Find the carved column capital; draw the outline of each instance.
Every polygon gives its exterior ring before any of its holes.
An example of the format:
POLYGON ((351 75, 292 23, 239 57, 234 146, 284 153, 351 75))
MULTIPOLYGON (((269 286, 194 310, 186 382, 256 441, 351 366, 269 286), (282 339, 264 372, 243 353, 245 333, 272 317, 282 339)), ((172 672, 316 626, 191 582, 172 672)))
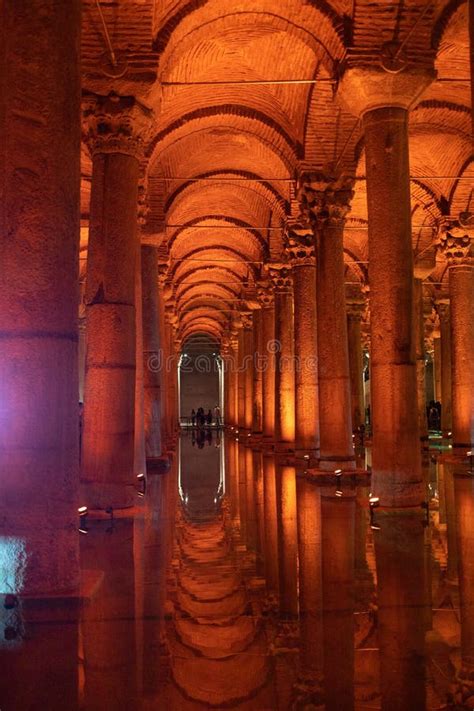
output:
POLYGON ((301 177, 298 192, 298 197, 302 213, 311 225, 313 231, 319 231, 328 226, 343 226, 347 215, 350 211, 353 194, 353 177, 346 175, 332 176, 322 172, 306 173, 301 177))
POLYGON ((346 303, 346 310, 348 318, 355 321, 361 321, 365 313, 366 309, 366 303, 363 301, 350 301, 346 303))
POLYGON ((274 304, 274 295, 271 284, 266 282, 262 282, 257 285, 258 300, 262 309, 266 309, 273 308, 274 304))
POLYGON ((83 135, 92 155, 100 153, 121 153, 133 156, 140 160, 153 134, 154 126, 154 115, 152 110, 140 102, 133 96, 120 96, 112 92, 106 96, 94 94, 88 94, 83 101, 83 135))
POLYGON ((289 258, 290 263, 293 268, 301 266, 316 266, 316 259, 314 235, 310 225, 306 225, 294 223, 288 225, 284 236, 285 248, 289 258))
POLYGON ((275 294, 280 293, 292 293, 293 283, 292 271, 289 265, 284 263, 272 263, 267 265, 268 275, 272 283, 275 294))
POLYGON ((440 323, 449 321, 450 315, 450 305, 449 300, 443 299, 436 302, 436 308, 439 318, 440 323))
POLYGON ((439 249, 446 257, 449 267, 464 265, 474 266, 474 215, 467 213, 461 213, 459 218, 447 220, 441 227, 437 244, 439 249))

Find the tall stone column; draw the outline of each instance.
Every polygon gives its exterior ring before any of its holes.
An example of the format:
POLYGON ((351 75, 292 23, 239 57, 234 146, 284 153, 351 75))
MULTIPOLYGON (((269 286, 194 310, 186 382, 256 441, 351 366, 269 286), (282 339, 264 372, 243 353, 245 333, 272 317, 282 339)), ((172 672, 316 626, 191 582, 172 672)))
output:
POLYGON ((441 342, 440 331, 438 330, 433 333, 433 355, 434 377, 434 387, 435 401, 441 402, 442 395, 441 386, 441 342))
POLYGON ((452 379, 451 356, 451 337, 450 314, 450 306, 448 300, 444 300, 437 303, 437 308, 440 324, 440 340, 441 360, 440 364, 441 368, 441 428, 444 436, 451 436, 452 428, 452 379))
POLYGON ((279 607, 281 618, 294 619, 298 613, 298 582, 297 578, 298 564, 297 518, 296 497, 296 477, 295 468, 281 456, 276 458, 276 493, 277 515, 278 545, 279 589, 279 607))
POLYGON ((269 269, 269 274, 274 287, 275 325, 275 335, 273 343, 269 343, 267 347, 275 353, 275 446, 277 450, 288 451, 294 449, 295 429, 295 383, 294 350, 293 297, 293 284, 291 272, 287 265, 280 264, 270 264, 269 269))
POLYGON ((264 511, 265 523, 265 573, 267 592, 274 595, 278 594, 279 588, 278 534, 277 511, 276 472, 275 457, 267 449, 263 454, 264 511))
POLYGON ((380 498, 382 506, 418 505, 424 497, 419 440, 417 400, 413 395, 417 389, 415 353, 413 334, 413 261, 411 225, 410 182, 408 146, 408 111, 435 76, 433 72, 410 65, 398 73, 385 72, 383 67, 349 65, 340 81, 339 94, 350 110, 361 116, 365 140, 368 222, 370 301, 371 315, 371 406, 373 441, 372 450, 372 492, 380 498))
POLYGON ((244 402, 243 425, 246 433, 251 433, 253 422, 253 394, 254 372, 254 342, 253 321, 252 312, 241 313, 243 328, 243 357, 242 366, 243 390, 244 402))
POLYGON ((93 160, 86 294, 87 324, 86 328, 87 358, 86 365, 82 475, 88 505, 93 508, 123 508, 133 504, 134 431, 136 350, 135 335, 135 283, 138 251, 137 228, 137 212, 139 161, 150 124, 150 113, 133 97, 122 97, 112 94, 106 97, 94 96, 87 98, 85 110, 86 134, 93 160))
POLYGON ((275 355, 274 351, 275 335, 275 323, 274 300, 273 292, 269 284, 262 283, 258 289, 258 296, 261 307, 262 356, 262 430, 264 442, 270 442, 274 440, 275 414, 275 355))
POLYGON ((237 361, 238 381, 237 406, 237 425, 239 430, 244 428, 245 424, 245 387, 246 383, 245 360, 245 351, 244 330, 240 321, 238 332, 238 357, 237 361))
POLYGON ((312 459, 316 458, 319 447, 318 360, 316 301, 316 259, 313 232, 308 228, 292 225, 287 229, 286 248, 292 268, 294 301, 294 337, 295 359, 295 395, 296 399, 295 416, 295 450, 298 455, 308 455, 312 459))
POLYGON ((135 402, 134 411, 135 415, 134 426, 134 472, 136 476, 146 473, 145 435, 144 424, 144 377, 143 354, 143 321, 142 298, 141 252, 139 248, 137 254, 136 272, 135 279, 136 284, 135 299, 136 346, 135 392, 135 402))
POLYGON ((262 312, 260 308, 253 311, 253 342, 254 348, 253 371, 253 410, 252 433, 254 437, 260 438, 262 434, 263 388, 263 371, 264 367, 263 363, 264 353, 262 322, 262 312))
POLYGON ((158 270, 157 251, 155 247, 147 245, 142 245, 141 251, 142 298, 143 316, 143 358, 144 382, 145 451, 147 459, 152 460, 161 456, 161 438, 160 425, 161 397, 160 360, 158 270))
POLYGON ((349 210, 352 196, 352 181, 345 176, 335 177, 315 173, 301 178, 300 199, 303 212, 308 216, 317 240, 317 303, 320 436, 320 468, 328 470, 339 468, 355 468, 355 462, 352 436, 350 382, 345 299, 344 274, 343 235, 346 214, 349 210))
POLYGON ((451 347, 452 369, 452 426, 454 448, 471 448, 474 444, 474 245, 474 215, 465 213, 457 220, 446 225, 439 242, 440 249, 446 256, 448 264, 450 304, 451 312, 451 347))
POLYGON ((349 364, 351 395, 352 429, 355 433, 365 421, 364 395, 363 388, 363 360, 361 326, 361 320, 366 305, 362 302, 351 301, 347 305, 347 323, 349 364))
POLYGON ((235 428, 238 426, 238 400, 239 390, 238 367, 239 358, 238 345, 238 330, 234 328, 231 332, 230 349, 231 347, 230 368, 229 378, 230 382, 230 401, 229 405, 231 416, 230 424, 235 428))
POLYGON ((0 10, 0 44, 2 48, 2 79, 0 83, 0 172, 2 177, 0 191, 1 268, 0 273, 1 398, 0 417, 0 537, 6 538, 12 570, 11 592, 32 594, 55 593, 76 587, 79 581, 77 532, 79 415, 78 410, 77 335, 80 171, 80 1, 69 2, 33 0, 26 7, 24 3, 2 3, 0 10))
POLYGON ((414 333, 416 360, 417 392, 418 416, 418 424, 420 439, 427 444, 428 438, 428 428, 426 408, 425 346, 424 341, 424 318, 423 295, 423 285, 422 278, 414 278, 414 333))

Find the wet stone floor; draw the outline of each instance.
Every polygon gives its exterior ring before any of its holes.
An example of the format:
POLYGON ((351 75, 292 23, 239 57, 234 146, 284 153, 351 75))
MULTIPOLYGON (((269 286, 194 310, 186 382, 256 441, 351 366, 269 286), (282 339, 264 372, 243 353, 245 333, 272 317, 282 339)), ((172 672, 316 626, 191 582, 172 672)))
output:
MULTIPOLYGON (((474 479, 466 467, 444 462, 435 448, 424 454, 427 509, 388 511, 369 507, 370 488, 366 478, 313 480, 290 461, 217 431, 183 431, 170 471, 148 477, 132 509, 100 518, 89 516, 80 536, 82 595, 23 601, 0 609, 0 711, 191 711, 232 708, 251 711, 382 709, 410 711, 474 708, 474 479)), ((0 575, 2 599, 12 590, 11 559, 3 550, 13 550, 0 542, 0 575)), ((360 466, 370 462, 370 452, 359 450, 360 466)))

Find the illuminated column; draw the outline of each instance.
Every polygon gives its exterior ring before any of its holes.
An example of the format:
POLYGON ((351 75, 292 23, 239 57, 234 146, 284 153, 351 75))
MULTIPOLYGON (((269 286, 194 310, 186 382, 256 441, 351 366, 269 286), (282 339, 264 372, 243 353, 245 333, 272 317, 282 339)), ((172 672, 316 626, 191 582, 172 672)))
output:
POLYGON ((253 400, 254 364, 254 343, 253 320, 252 313, 241 313, 243 328, 243 360, 242 364, 243 370, 242 376, 243 382, 244 411, 243 416, 243 425, 247 433, 252 431, 253 419, 253 400))
POLYGON ((365 415, 363 385, 363 360, 361 330, 361 319, 365 309, 365 304, 362 302, 349 302, 347 305, 347 322, 349 363, 351 394, 352 428, 355 433, 359 429, 360 425, 365 423, 365 415))
POLYGON ((262 433, 263 389, 263 370, 264 368, 263 361, 265 353, 263 349, 262 312, 260 308, 253 311, 253 342, 254 348, 253 371, 253 415, 252 432, 254 436, 261 437, 262 433))
POLYGON ((262 366, 263 370, 262 375, 262 422, 263 438, 264 442, 270 442, 274 440, 275 414, 275 355, 274 351, 275 337, 275 325, 274 296, 271 288, 269 284, 261 284, 258 289, 258 296, 261 307, 262 354, 262 366))
POLYGON ((295 360, 295 448, 297 453, 315 458, 319 447, 319 413, 318 390, 317 340, 316 294, 316 259, 313 233, 310 229, 293 225, 288 227, 286 246, 292 268, 294 301, 294 338, 295 360))
POLYGON ((443 475, 439 478, 443 481, 444 489, 445 515, 446 519, 447 553, 447 560, 446 581, 451 584, 457 585, 458 581, 458 552, 456 530, 456 517, 453 466, 452 463, 447 463, 440 462, 438 466, 443 475))
POLYGON ((457 675, 457 685, 455 699, 456 703, 463 708, 472 708, 474 704, 474 480, 471 475, 455 474, 454 480, 456 507, 457 533, 457 539, 459 555, 459 579, 461 638, 461 667, 457 675))
POLYGON ((275 335, 273 343, 269 345, 275 354, 275 446, 277 450, 288 451, 294 449, 295 427, 295 383, 294 350, 293 300, 292 291, 293 283, 290 268, 282 264, 268 264, 269 274, 274 287, 275 323, 275 335))
POLYGON ((437 311, 439 316, 440 326, 440 346, 441 356, 440 369, 441 373, 440 377, 441 381, 441 428, 444 436, 448 436, 452 431, 452 379, 451 356, 451 337, 450 314, 450 306, 447 300, 437 302, 437 311))
POLYGON ((246 383, 245 362, 245 350, 244 331, 241 321, 238 325, 238 357, 237 361, 238 379, 237 408, 238 421, 237 424, 239 429, 243 429, 245 424, 245 387, 246 383))
POLYGON ((452 427, 454 448, 471 448, 474 444, 474 250, 473 246, 474 224, 474 215, 467 213, 459 215, 459 219, 446 225, 439 241, 440 250, 446 255, 448 264, 450 304, 451 314, 451 349, 452 371, 452 427))
POLYGON ((434 353, 433 357, 434 361, 434 381, 435 401, 441 402, 442 395, 441 392, 441 344, 440 332, 439 329, 433 332, 433 343, 434 353))
POLYGON ((169 435, 169 424, 167 395, 169 374, 167 365, 168 359, 165 323, 165 300, 168 292, 167 279, 167 265, 161 261, 158 265, 158 330, 160 345, 160 352, 161 356, 160 371, 161 397, 160 428, 162 452, 164 452, 168 449, 169 435))
POLYGON ((142 296, 143 314, 143 354, 144 388, 145 449, 147 459, 153 459, 161 456, 161 435, 160 428, 161 388, 160 373, 161 365, 159 332, 158 273, 157 250, 154 246, 142 245, 141 251, 142 296))
POLYGON ((85 292, 85 282, 80 282, 79 286, 80 292, 79 307, 78 330, 79 335, 78 350, 78 368, 79 386, 78 390, 80 403, 84 401, 84 388, 85 370, 86 350, 85 343, 86 321, 86 317, 84 300, 85 292))
MULTIPOLYGON (((417 393, 418 415, 418 427, 421 440, 427 442, 428 438, 428 428, 426 408, 425 356, 424 330, 423 289, 423 283, 421 278, 414 278, 413 298, 414 318, 413 322, 416 359, 417 393)), ((417 272, 415 267, 415 276, 417 272)))
POLYGON ((4 549, 12 564, 11 592, 56 593, 78 586, 77 502, 79 421, 77 346, 80 167, 80 1, 73 0, 69 3, 33 1, 29 3, 3 3, 0 10, 0 39, 2 50, 2 79, 0 85, 0 170, 2 178, 0 209, 1 238, 0 301, 0 326, 1 346, 0 369, 0 515, 2 536, 10 537, 10 551, 4 549))
POLYGON ((295 618, 298 613, 297 555, 298 557, 296 494, 296 480, 295 467, 290 465, 284 458, 276 457, 276 492, 278 539, 279 591, 279 610, 282 618, 291 619, 295 618))
POLYGON ((267 523, 265 519, 264 488, 263 459, 261 449, 254 449, 252 453, 253 459, 253 464, 254 478, 256 490, 256 506, 257 528, 257 539, 256 543, 257 559, 257 574, 264 575, 265 568, 265 543, 267 523))
POLYGON ((422 479, 419 440, 417 400, 414 394, 417 388, 415 350, 413 335, 413 260, 411 226, 410 177, 408 146, 408 110, 434 78, 434 72, 410 65, 397 73, 384 70, 383 66, 352 66, 348 64, 339 85, 339 93, 350 111, 361 116, 365 140, 368 221, 369 271, 371 322, 371 407, 373 442, 372 447, 372 489, 384 506, 415 505, 423 500, 424 492, 422 479))
POLYGON ((300 475, 296 480, 297 492, 299 580, 300 657, 300 676, 303 682, 310 683, 313 692, 318 691, 322 695, 323 660, 322 581, 322 553, 321 503, 320 490, 314 483, 300 475))
POLYGON ((107 97, 94 96, 87 99, 85 110, 86 134, 93 160, 86 294, 87 327, 86 334, 87 350, 82 468, 82 481, 85 486, 88 505, 95 508, 132 506, 133 498, 135 372, 136 365, 135 288, 138 249, 137 230, 137 212, 139 161, 150 124, 150 114, 132 97, 119 97, 113 94, 107 97))
POLYGON ((349 711, 354 708, 354 580, 355 498, 353 493, 349 492, 338 498, 326 489, 321 493, 322 545, 322 574, 324 665, 324 685, 327 709, 342 709, 349 711))
POLYGON ((254 465, 253 458, 253 451, 249 447, 245 447, 245 471, 246 485, 245 489, 246 493, 246 542, 249 550, 255 551, 257 546, 258 532, 257 513, 256 486, 254 465))
POLYGON ((380 683, 382 699, 381 705, 382 711, 401 711, 425 708, 425 678, 424 661, 425 615, 426 601, 424 571, 424 530, 420 513, 396 512, 377 512, 377 519, 380 523, 380 529, 374 532, 377 574, 378 612, 378 634, 380 654, 380 683))
POLYGON ((349 210, 352 196, 352 180, 344 176, 333 179, 322 174, 314 173, 303 177, 301 182, 300 197, 302 209, 309 219, 317 240, 317 293, 318 345, 319 407, 320 423, 320 469, 355 468, 355 460, 352 440, 351 401, 344 278, 343 234, 346 214, 349 210))
POLYGON ((231 425, 231 411, 232 395, 231 390, 232 386, 231 377, 231 354, 230 337, 226 334, 222 339, 221 343, 220 354, 222 358, 222 362, 224 382, 224 406, 221 415, 223 423, 227 426, 231 425))
POLYGON ((136 350, 135 389, 135 401, 134 412, 135 416, 134 427, 134 471, 135 475, 146 473, 145 435, 144 422, 144 378, 143 355, 143 321, 142 298, 141 252, 138 248, 137 255, 135 282, 136 289, 135 296, 136 350))
POLYGON ((265 573, 267 592, 271 594, 278 594, 279 588, 278 543, 277 504, 276 481, 276 468, 274 455, 264 450, 263 457, 264 501, 265 535, 265 573))
POLYGON ((231 350, 230 365, 230 401, 229 406, 231 415, 231 419, 230 423, 234 428, 238 426, 238 397, 239 393, 238 360, 238 329, 232 329, 231 334, 230 346, 231 350))

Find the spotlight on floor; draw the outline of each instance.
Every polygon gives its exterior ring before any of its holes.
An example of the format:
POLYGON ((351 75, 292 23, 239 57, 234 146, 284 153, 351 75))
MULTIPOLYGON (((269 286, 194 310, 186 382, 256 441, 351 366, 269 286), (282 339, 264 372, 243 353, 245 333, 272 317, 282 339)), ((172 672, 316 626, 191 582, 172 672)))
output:
POLYGON ((78 529, 80 533, 87 534, 88 532, 87 524, 88 520, 88 506, 82 506, 78 508, 79 522, 79 527, 78 529))
POLYGON ((306 454, 303 458, 306 460, 309 460, 310 459, 310 455, 306 454))
POLYGON ((146 477, 144 473, 141 473, 137 475, 137 482, 139 486, 138 495, 142 497, 145 496, 146 492, 146 477))

